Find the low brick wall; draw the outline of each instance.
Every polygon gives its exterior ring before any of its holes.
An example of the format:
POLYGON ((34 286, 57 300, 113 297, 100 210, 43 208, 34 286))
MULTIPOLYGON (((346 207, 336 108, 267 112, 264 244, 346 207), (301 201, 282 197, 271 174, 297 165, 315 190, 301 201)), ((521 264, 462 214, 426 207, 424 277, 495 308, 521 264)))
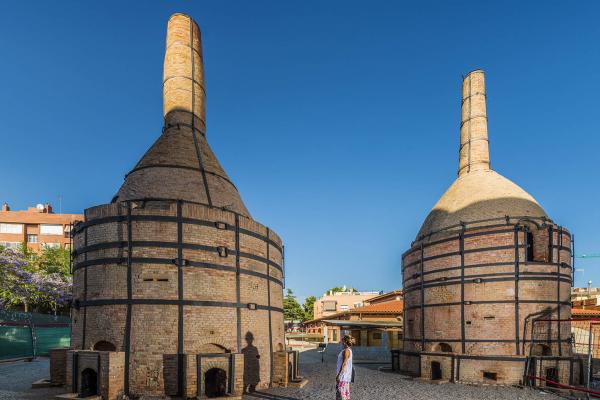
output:
POLYGON ((79 393, 81 390, 81 373, 86 369, 92 369, 98 376, 99 385, 98 391, 102 398, 108 400, 116 400, 120 398, 124 392, 124 382, 123 378, 124 368, 124 352, 88 351, 77 351, 69 350, 66 355, 66 369, 65 380, 67 390, 73 393, 79 393), (76 373, 72 370, 76 366, 76 373), (73 381, 74 377, 76 381, 73 381))
MULTIPOLYGON (((385 346, 353 346, 352 349, 354 362, 361 361, 391 363, 391 354, 389 349, 385 346)), ((327 345, 326 352, 327 354, 335 356, 343 349, 343 345, 336 343, 331 343, 327 345)))
POLYGON ((56 349, 51 349, 49 353, 50 357, 50 381, 52 385, 62 386, 66 384, 67 354, 68 348, 60 348, 56 349))

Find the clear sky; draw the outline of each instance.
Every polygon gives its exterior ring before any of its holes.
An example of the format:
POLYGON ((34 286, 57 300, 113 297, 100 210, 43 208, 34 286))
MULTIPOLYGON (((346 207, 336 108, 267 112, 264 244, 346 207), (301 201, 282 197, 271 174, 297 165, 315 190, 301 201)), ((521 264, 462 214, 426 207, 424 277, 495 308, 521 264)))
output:
MULTIPOLYGON (((428 211, 456 177, 459 139, 461 75, 480 67, 486 71, 492 167, 530 192, 556 222, 575 232, 577 253, 600 253, 600 119, 600 38, 600 2, 528 1, 501 2, 279 1, 105 1, 3 1, 0 13, 0 119, 0 202, 6 201, 16 210, 49 200, 57 207, 60 193, 63 212, 79 212, 90 206, 109 202, 128 172, 162 131, 162 68, 167 18, 174 12, 189 13, 202 28, 207 91, 207 136, 216 154, 241 193, 254 218, 276 230, 286 243, 287 283, 301 298, 344 283, 362 290, 390 290, 401 286, 400 255, 409 247, 428 211)), ((591 279, 600 286, 600 258, 577 261, 577 286, 591 279)))

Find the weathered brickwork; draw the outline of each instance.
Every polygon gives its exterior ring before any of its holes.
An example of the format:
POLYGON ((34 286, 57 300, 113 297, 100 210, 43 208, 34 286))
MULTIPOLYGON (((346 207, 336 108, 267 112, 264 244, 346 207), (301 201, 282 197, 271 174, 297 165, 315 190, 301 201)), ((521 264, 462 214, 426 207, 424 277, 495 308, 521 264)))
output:
POLYGON ((92 351, 71 351, 67 351, 66 360, 66 387, 72 392, 81 393, 83 384, 82 373, 88 369, 93 371, 96 375, 98 385, 98 394, 105 399, 116 399, 123 395, 123 389, 124 353, 120 352, 92 351), (73 373, 73 367, 77 367, 77 373, 73 373))
MULTIPOLYGON (((564 319, 571 315, 570 292, 572 275, 571 260, 571 235, 568 230, 552 222, 532 197, 513 183, 490 169, 488 148, 483 70, 468 74, 463 83, 463 106, 459 176, 430 213, 410 249, 404 253, 402 269, 405 306, 403 353, 400 358, 401 368, 428 378, 456 381, 515 384, 523 379, 526 356, 531 354, 531 320, 541 315, 564 319)), ((552 356, 570 358, 570 327, 564 323, 560 329, 560 337, 548 346, 552 356)), ((570 374, 568 360, 558 362, 563 369, 559 374, 560 378, 570 374)))
POLYGON ((65 385, 66 381, 66 371, 67 353, 68 349, 64 348, 58 349, 50 349, 50 382, 54 385, 60 386, 65 385))
MULTIPOLYGON (((91 357, 104 363, 105 355, 122 357, 101 374, 102 379, 112 379, 102 389, 104 398, 116 398, 114 387, 131 396, 145 395, 200 396, 214 383, 199 381, 210 367, 226 371, 229 395, 240 396, 245 386, 260 388, 268 387, 273 379, 273 353, 284 346, 283 301, 283 247, 281 239, 270 229, 252 219, 234 185, 230 181, 206 141, 204 106, 205 101, 199 28, 189 16, 176 14, 169 20, 165 61, 164 92, 165 125, 161 136, 127 176, 123 185, 111 203, 90 208, 85 211, 85 221, 77 225, 74 232, 74 298, 72 345, 82 363, 91 357), (202 358, 201 371, 197 369, 197 356, 202 358)), ((73 371, 73 355, 66 362, 73 371)))
MULTIPOLYGON (((280 239, 269 230, 269 260, 267 260, 267 229, 256 223, 241 222, 245 218, 239 217, 239 233, 240 264, 239 286, 236 271, 236 245, 235 216, 226 211, 212 210, 203 205, 185 204, 181 208, 183 222, 182 237, 184 264, 182 268, 182 301, 223 302, 227 305, 183 305, 183 350, 185 354, 197 354, 207 351, 205 345, 217 345, 228 351, 241 352, 249 345, 257 348, 260 386, 270 383, 270 351, 283 345, 281 246, 280 239), (224 230, 217 228, 216 222, 224 222, 228 224, 224 230), (217 248, 223 246, 228 254, 220 256, 217 248), (239 319, 241 347, 238 347, 238 311, 239 319), (254 336, 251 344, 246 341, 247 332, 254 336), (258 309, 249 309, 247 304, 256 304, 258 309), (188 248, 196 245, 207 249, 188 248), (236 305, 239 287, 239 306, 236 305), (199 221, 204 221, 202 225, 195 225, 199 221)), ((131 304, 130 353, 130 386, 159 394, 163 389, 162 363, 164 354, 177 354, 178 332, 178 305, 145 304, 155 300, 178 302, 178 267, 170 261, 176 259, 178 242, 170 236, 160 236, 151 221, 131 221, 131 253, 136 261, 131 263, 131 297, 142 304, 131 304), (135 244, 155 242, 155 246, 135 244), (140 259, 154 259, 146 263, 140 259)), ((128 221, 106 222, 107 208, 115 211, 115 216, 127 214, 116 210, 125 207, 127 203, 118 203, 86 210, 86 226, 76 232, 76 244, 87 232, 88 241, 93 237, 93 245, 77 247, 75 255, 75 299, 92 303, 75 311, 73 322, 73 343, 91 349, 99 340, 113 343, 118 351, 125 351, 124 332, 126 328, 127 305, 111 304, 121 300, 127 301, 127 264, 129 244, 110 235, 118 231, 127 239, 128 221), (83 345, 83 318, 82 313, 86 313, 85 341, 83 345), (106 233, 107 237, 104 243, 98 238, 99 233, 106 233), (99 228, 103 225, 121 225, 120 228, 99 228), (115 246, 111 249, 97 249, 101 246, 115 246), (108 304, 97 304, 99 300, 107 300, 108 304), (113 271, 122 278, 114 280, 113 271)), ((131 218, 177 217, 177 202, 149 202, 144 205, 132 203, 131 218)), ((165 233, 177 232, 177 221, 159 223, 165 233)))
MULTIPOLYGON (((503 227, 467 229, 462 235, 451 235, 436 242, 423 243, 423 263, 421 263, 421 243, 416 243, 404 256, 405 333, 404 351, 439 351, 440 343, 448 346, 447 351, 462 354, 488 356, 529 355, 530 336, 523 337, 523 331, 531 317, 548 309, 556 319, 560 307, 560 318, 570 318, 571 257, 570 252, 570 233, 563 228, 551 224, 539 229, 551 233, 555 243, 562 241, 562 248, 554 247, 551 256, 554 262, 540 262, 527 259, 525 226, 511 224, 503 227), (452 253, 461 253, 461 240, 463 257, 452 253), (424 306, 421 312, 421 295, 424 306), (462 274, 465 282, 461 285, 462 274), (422 315, 425 321, 421 326, 422 315), (424 332, 422 339, 421 328, 424 332)), ((517 384, 523 377, 523 361, 516 361, 502 368, 502 362, 496 362, 492 372, 497 374, 498 381, 517 384), (516 362, 520 366, 516 369, 511 365, 516 362)), ((459 380, 484 382, 483 373, 462 375, 467 370, 461 368, 459 380)), ((567 339, 571 336, 565 324, 562 347, 563 356, 569 354, 570 346, 567 339)), ((421 357, 421 375, 426 376, 423 371, 435 356, 421 357)), ((554 352, 558 355, 558 347, 554 344, 554 352)), ((534 237, 548 238, 548 234, 534 237)), ((537 229, 533 224, 528 230, 537 229)))

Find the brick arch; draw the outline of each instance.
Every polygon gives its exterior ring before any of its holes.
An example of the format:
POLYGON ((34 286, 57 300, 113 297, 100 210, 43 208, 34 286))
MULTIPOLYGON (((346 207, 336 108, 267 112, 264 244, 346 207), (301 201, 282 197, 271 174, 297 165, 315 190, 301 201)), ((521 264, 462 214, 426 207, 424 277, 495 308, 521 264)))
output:
POLYGON ((215 343, 206 343, 201 345, 200 346, 200 353, 231 353, 231 350, 222 345, 215 343))
POLYGON ((540 343, 533 345, 531 349, 531 355, 534 356, 550 356, 552 355, 552 351, 551 347, 545 344, 538 344, 540 343))
POLYGON ((101 341, 96 342, 93 347, 93 350, 100 351, 116 351, 116 346, 112 343, 108 341, 103 340, 99 340, 101 341))
POLYGON ((431 347, 431 351, 438 352, 453 352, 452 346, 449 344, 444 342, 440 342, 440 343, 433 344, 431 347))
POLYGON ((218 336, 214 338, 210 338, 199 341, 198 345, 198 349, 199 349, 198 353, 232 353, 231 349, 226 345, 224 340, 218 336))

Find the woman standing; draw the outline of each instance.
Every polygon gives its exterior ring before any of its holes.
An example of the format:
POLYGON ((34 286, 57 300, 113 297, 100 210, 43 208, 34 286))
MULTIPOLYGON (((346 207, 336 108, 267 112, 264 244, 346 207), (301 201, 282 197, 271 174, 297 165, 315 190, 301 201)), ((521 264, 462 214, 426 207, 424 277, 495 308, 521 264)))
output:
POLYGON ((336 388, 336 400, 350 400, 350 383, 352 379, 353 366, 352 361, 352 352, 351 347, 354 340, 351 336, 346 335, 342 338, 343 350, 339 353, 337 363, 336 388))

